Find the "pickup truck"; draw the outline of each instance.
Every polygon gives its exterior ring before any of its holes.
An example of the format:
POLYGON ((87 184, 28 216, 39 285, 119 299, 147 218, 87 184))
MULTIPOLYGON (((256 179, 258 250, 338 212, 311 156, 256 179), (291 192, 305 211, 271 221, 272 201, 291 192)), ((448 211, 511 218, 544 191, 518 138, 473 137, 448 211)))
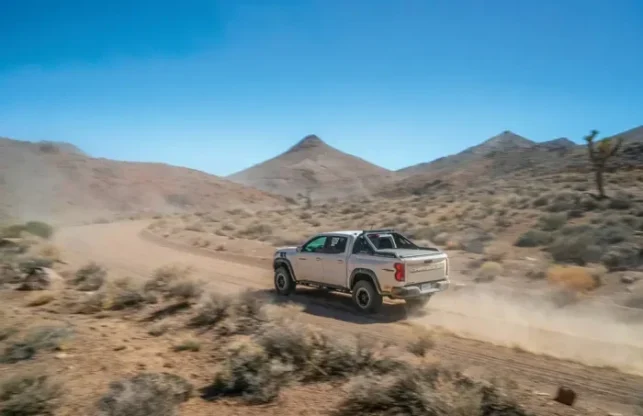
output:
POLYGON ((352 294, 353 302, 359 311, 367 313, 378 312, 383 302, 383 298, 404 299, 409 307, 415 309, 425 306, 433 294, 445 290, 449 287, 449 260, 445 253, 436 248, 418 246, 401 234, 391 229, 384 230, 371 230, 324 232, 313 236, 300 246, 279 248, 274 254, 273 263, 275 288, 278 294, 287 296, 294 292, 297 285, 312 286, 352 294))

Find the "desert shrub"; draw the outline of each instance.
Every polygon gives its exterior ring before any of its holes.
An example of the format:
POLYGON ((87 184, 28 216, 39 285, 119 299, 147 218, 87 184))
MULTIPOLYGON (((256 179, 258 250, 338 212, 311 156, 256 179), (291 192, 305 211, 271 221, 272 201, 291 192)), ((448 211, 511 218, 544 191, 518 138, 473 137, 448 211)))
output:
POLYGON ((424 330, 417 339, 410 343, 407 348, 409 352, 415 355, 422 357, 426 355, 428 351, 434 349, 436 344, 433 335, 428 331, 424 330))
POLYGON ((59 347, 63 341, 71 335, 71 331, 67 328, 59 327, 39 327, 31 330, 22 340, 16 341, 7 346, 0 357, 0 363, 14 363, 33 358, 39 351, 46 350, 50 351, 59 347))
POLYGON ((22 233, 26 231, 25 225, 23 224, 16 224, 14 225, 6 226, 0 230, 0 237, 5 238, 20 238, 22 234, 22 233))
POLYGON ((578 206, 579 194, 571 192, 561 192, 555 194, 550 197, 549 203, 546 207, 546 210, 550 212, 560 212, 572 210, 578 206))
POLYGON ((244 238, 253 239, 259 239, 267 237, 271 235, 273 231, 272 226, 265 224, 252 224, 243 229, 239 231, 239 236, 244 238))
POLYGON ((167 323, 163 322, 161 322, 151 326, 148 332, 149 335, 157 337, 162 335, 166 333, 169 329, 170 327, 167 323))
POLYGON ((33 235, 41 237, 45 239, 49 239, 53 235, 54 231, 53 227, 46 223, 38 221, 32 221, 25 223, 25 231, 33 235))
POLYGON ((94 291, 99 289, 104 283, 107 276, 107 271, 101 266, 96 263, 90 262, 76 271, 75 276, 72 283, 77 286, 77 289, 83 291, 94 291))
POLYGON ((592 233, 587 232, 585 233, 566 235, 560 235, 556 237, 547 249, 550 253, 555 261, 560 262, 566 262, 575 263, 579 265, 584 265, 591 262, 596 262, 600 260, 602 250, 595 237, 592 233))
POLYGON ((42 306, 47 304, 51 302, 56 299, 53 293, 41 293, 32 297, 27 301, 26 305, 32 307, 42 306))
POLYGON ((610 198, 608 206, 611 209, 621 210, 625 210, 629 209, 632 205, 631 198, 627 194, 621 193, 617 193, 614 197, 610 198))
POLYGON ((565 225, 568 217, 566 213, 555 213, 553 214, 547 214, 540 217, 539 222, 539 228, 544 231, 554 231, 559 229, 565 225))
POLYGON ((81 303, 75 313, 88 314, 96 313, 105 310, 118 311, 133 308, 139 308, 148 303, 154 303, 157 301, 154 295, 146 291, 136 283, 134 279, 128 278, 123 279, 119 279, 104 285, 96 292, 81 303))
POLYGON ((554 266, 547 271, 547 278, 550 283, 568 290, 579 292, 583 292, 590 291, 596 288, 600 285, 600 280, 597 276, 592 274, 591 270, 583 267, 574 266, 570 267, 564 266, 554 266))
POLYGON ((547 195, 542 195, 534 200, 531 204, 535 207, 542 207, 547 205, 549 201, 549 196, 547 195))
POLYGON ((14 327, 0 327, 0 341, 4 341, 10 338, 19 332, 18 328, 14 327))
POLYGON ((351 337, 341 338, 329 335, 298 323, 286 321, 276 321, 262 327, 251 340, 234 344, 226 353, 225 363, 208 389, 210 398, 225 396, 238 396, 248 403, 266 403, 276 399, 281 388, 293 382, 313 382, 347 377, 353 374, 368 370, 376 374, 383 374, 391 371, 395 368, 406 367, 404 363, 376 355, 374 349, 359 339, 351 337))
POLYGON ((174 346, 173 349, 175 352, 188 351, 193 352, 197 352, 201 349, 201 345, 197 340, 193 340, 191 339, 189 340, 185 340, 182 342, 174 346))
POLYGON ((191 267, 179 265, 166 265, 155 270, 150 280, 145 283, 144 288, 145 292, 152 294, 155 293, 160 293, 167 299, 178 299, 184 301, 197 298, 201 296, 203 286, 203 282, 195 280, 192 276, 193 270, 191 267))
POLYGON ((425 366, 403 371, 399 371, 385 377, 375 379, 367 375, 354 379, 349 388, 347 397, 343 400, 334 416, 372 416, 423 415, 439 416, 443 415, 466 416, 478 415, 485 416, 524 416, 529 415, 521 407, 500 393, 497 388, 477 383, 464 375, 433 366, 425 366))
POLYGON ((53 415, 59 404, 59 399, 62 394, 62 388, 60 384, 50 381, 46 375, 24 374, 20 374, 7 379, 0 384, 0 416, 48 416, 53 415))
POLYGON ((496 262, 491 261, 487 261, 481 265, 477 272, 476 281, 491 281, 495 279, 495 278, 503 273, 503 269, 502 265, 496 262))
POLYGON ((178 415, 178 405, 188 400, 192 394, 193 386, 188 382, 179 376, 167 373, 144 373, 125 380, 111 383, 109 392, 97 402, 98 416, 173 416, 178 415))
POLYGON ((620 270, 638 267, 643 261, 643 249, 635 243, 626 243, 613 246, 608 248, 601 258, 601 262, 610 270, 620 270))
POLYGON ((266 320, 263 308, 265 304, 265 299, 257 295, 250 292, 246 292, 235 296, 224 296, 216 294, 211 294, 199 307, 196 315, 189 321, 189 326, 194 327, 204 327, 213 328, 222 334, 248 334, 253 332, 266 320))
POLYGON ((513 244, 518 247, 534 247, 543 246, 549 244, 553 239, 551 233, 545 231, 537 230, 529 230, 518 238, 518 240, 513 244))

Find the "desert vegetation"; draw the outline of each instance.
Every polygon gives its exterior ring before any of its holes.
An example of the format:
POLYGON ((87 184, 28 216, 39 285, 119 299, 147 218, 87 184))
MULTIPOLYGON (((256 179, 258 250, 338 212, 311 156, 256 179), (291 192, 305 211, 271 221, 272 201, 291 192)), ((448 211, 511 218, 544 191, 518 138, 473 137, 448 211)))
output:
POLYGON ((338 415, 455 414, 480 415, 519 415, 538 414, 519 403, 520 389, 467 376, 450 364, 441 362, 433 353, 440 336, 425 328, 418 328, 417 338, 407 344, 385 343, 366 337, 328 332, 297 319, 298 305, 275 305, 269 295, 247 291, 234 294, 221 294, 208 289, 194 276, 191 268, 173 264, 158 267, 148 278, 124 278, 93 261, 62 272, 63 286, 39 292, 50 299, 46 302, 33 302, 26 307, 27 294, 13 308, 27 307, 41 315, 50 310, 57 318, 44 325, 11 325, 11 319, 2 319, 0 336, 0 415, 25 416, 55 414, 62 409, 76 409, 81 413, 109 416, 180 415, 184 406, 212 407, 214 413, 222 401, 226 407, 281 403, 283 397, 300 388, 311 388, 323 395, 323 386, 343 386, 334 396, 324 413, 338 415), (109 343, 102 354, 137 354, 142 360, 147 352, 118 343, 118 336, 92 338, 100 322, 103 327, 120 327, 124 322, 141 342, 149 338, 149 345, 166 345, 163 357, 177 356, 172 362, 195 361, 176 367, 168 363, 159 367, 127 372, 117 366, 108 372, 113 379, 101 378, 88 402, 78 403, 76 379, 94 380, 87 363, 94 359, 88 349, 97 342, 109 343), (73 378, 57 376, 52 369, 64 364, 71 359, 73 378), (195 379, 188 374, 191 370, 210 377, 195 379), (91 320, 74 320, 79 313, 91 320))

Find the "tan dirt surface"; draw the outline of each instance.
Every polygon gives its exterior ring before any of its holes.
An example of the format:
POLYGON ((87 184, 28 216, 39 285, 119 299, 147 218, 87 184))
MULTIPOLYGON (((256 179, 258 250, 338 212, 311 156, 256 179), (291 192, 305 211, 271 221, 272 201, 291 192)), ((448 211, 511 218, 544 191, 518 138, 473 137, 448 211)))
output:
MULTIPOLYGON (((553 394, 557 387, 563 385, 571 387, 579 394, 579 404, 588 409, 631 414, 643 390, 643 378, 638 374, 643 357, 640 339, 633 336, 627 341, 631 345, 622 345, 612 332, 601 338, 601 322, 597 323, 594 341, 581 331, 562 332, 557 328, 531 328, 527 332, 523 321, 495 316, 487 320, 488 310, 476 310, 471 298, 463 297, 455 291, 436 298, 424 317, 408 319, 402 302, 388 302, 380 315, 368 317, 359 316, 351 311, 350 300, 347 296, 308 290, 302 290, 290 300, 303 305, 302 319, 327 329, 354 333, 395 343, 413 340, 415 325, 440 326, 447 330, 439 332, 436 353, 441 360, 455 364, 470 373, 513 379, 522 386, 540 392, 553 394), (576 359, 586 362, 608 353, 616 355, 628 354, 631 365, 627 374, 613 367, 622 368, 620 360, 594 363, 604 367, 588 366, 575 361, 553 358, 551 354, 573 359, 564 353, 564 347, 569 345, 589 351, 596 350, 599 354, 587 354, 576 359), (528 352, 530 344, 535 345, 534 350, 549 355, 538 355, 528 352), (557 344, 562 348, 558 352, 542 347, 557 344), (519 332, 518 341, 506 335, 519 332), (483 336, 485 332, 505 335, 501 336, 483 336), (513 348, 504 346, 513 341, 517 346, 513 348)), ((60 229, 55 241, 64 249, 66 257, 73 263, 83 263, 90 259, 101 263, 111 271, 134 277, 145 277, 162 264, 181 263, 192 266, 200 277, 206 277, 210 284, 221 292, 233 292, 241 290, 272 291, 272 273, 269 260, 253 259, 244 264, 242 256, 228 259, 224 252, 207 256, 168 244, 162 245, 149 236, 142 238, 141 233, 147 222, 111 223, 60 229)), ((552 409, 550 414, 568 414, 552 409)), ((525 312, 514 308, 513 315, 525 312)))

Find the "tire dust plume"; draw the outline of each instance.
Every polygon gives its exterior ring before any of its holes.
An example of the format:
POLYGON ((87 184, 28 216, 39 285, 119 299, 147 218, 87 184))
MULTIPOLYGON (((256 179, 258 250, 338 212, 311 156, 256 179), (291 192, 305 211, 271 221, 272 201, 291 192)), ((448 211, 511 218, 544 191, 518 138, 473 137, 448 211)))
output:
POLYGON ((526 293, 490 286, 473 286, 458 290, 450 290, 434 297, 428 307, 425 316, 411 319, 417 324, 442 328, 457 335, 558 358, 571 360, 594 366, 610 366, 625 372, 643 375, 643 310, 623 307, 589 299, 561 306, 558 300, 559 293, 551 292, 526 293))

